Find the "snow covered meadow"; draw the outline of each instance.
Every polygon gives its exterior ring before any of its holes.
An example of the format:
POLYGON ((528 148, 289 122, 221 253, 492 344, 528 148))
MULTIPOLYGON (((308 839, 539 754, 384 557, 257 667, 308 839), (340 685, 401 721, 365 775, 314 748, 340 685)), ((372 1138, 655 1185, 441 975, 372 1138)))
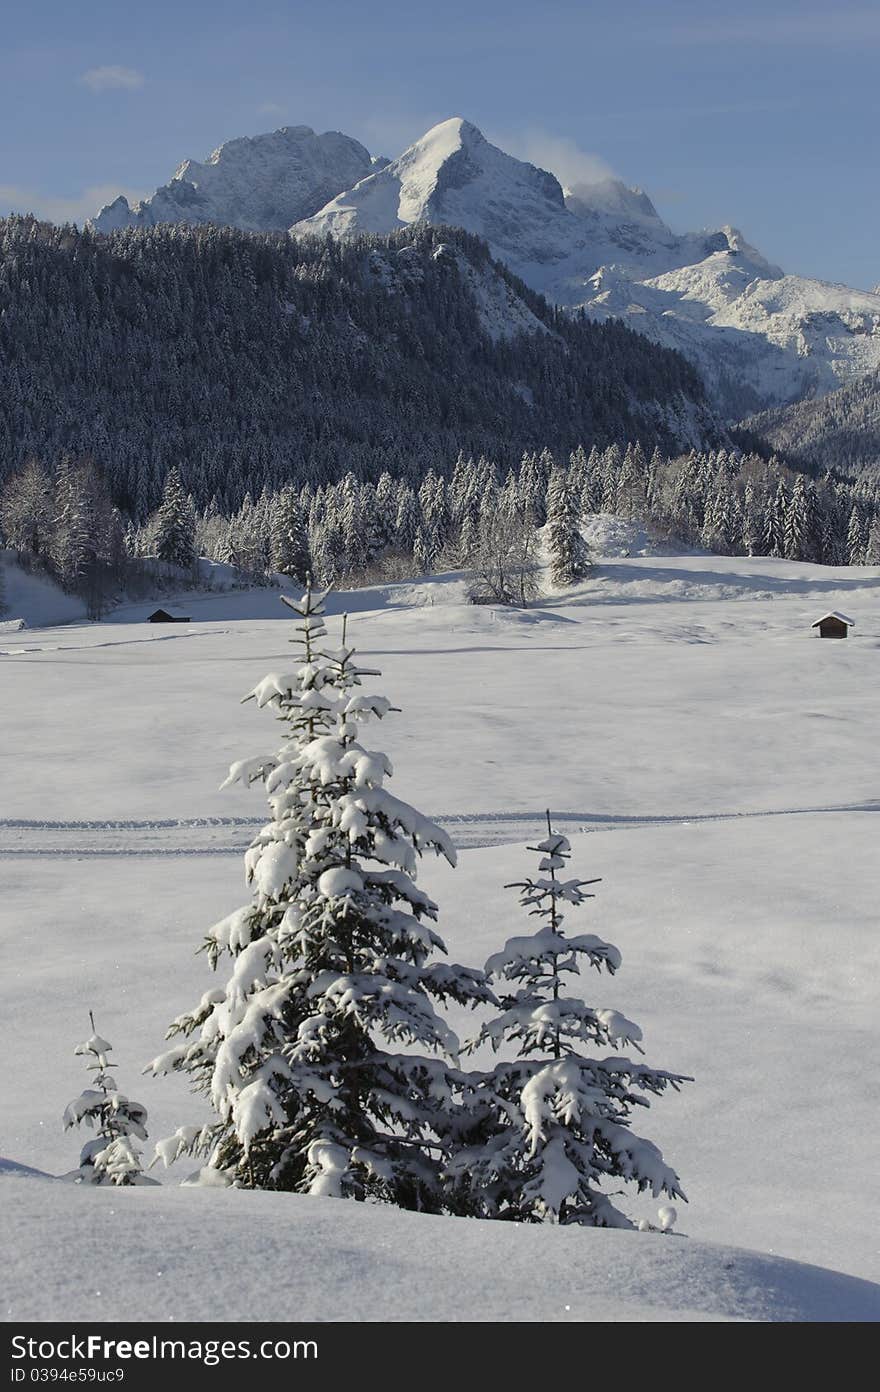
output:
MULTIPOLYGON (((99 624, 0 632, 0 676, 4 689, 0 893, 9 967, 0 984, 5 1033, 5 1318, 244 1318, 249 1282, 270 1290, 263 1318, 580 1319, 878 1319, 880 1255, 871 1211, 877 1147, 878 863, 877 679, 880 674, 880 570, 818 567, 780 560, 610 554, 589 582, 523 611, 468 606, 456 576, 332 597, 331 613, 350 610, 349 635, 366 665, 383 669, 373 685, 403 709, 370 735, 395 763, 393 790, 441 822, 462 850, 457 869, 426 858, 418 881, 440 905, 439 929, 454 960, 478 967, 528 922, 505 884, 529 873, 545 806, 573 845, 572 875, 602 878, 576 929, 609 938, 624 954, 619 974, 584 979, 585 998, 621 1010, 643 1026, 647 1061, 697 1079, 635 1119, 679 1173, 690 1202, 679 1206, 678 1236, 479 1222, 280 1194, 177 1188, 173 1170, 158 1189, 104 1190, 53 1184, 21 1167, 59 1175, 76 1165, 78 1137, 61 1129, 61 1112, 84 1082, 73 1046, 88 1033, 88 1009, 113 1047, 121 1087, 147 1105, 151 1141, 207 1115, 182 1078, 138 1076, 162 1047, 166 1024, 214 982, 198 947, 207 928, 247 899, 240 854, 265 815, 260 791, 217 791, 230 762, 278 743, 271 715, 239 702, 265 672, 291 667, 285 611, 271 590, 179 597, 190 625, 145 627, 149 604, 134 605, 99 624), (204 1252, 222 1242, 244 1252, 235 1285, 205 1273, 204 1252), (809 626, 831 608, 857 620, 847 642, 819 641, 809 626)), ((451 1022, 464 1038, 475 1032, 473 1016, 451 1009, 451 1022)), ((643 1196, 628 1203, 632 1216, 653 1218, 657 1203, 643 1196)), ((618 550, 644 550, 631 535, 618 550)))

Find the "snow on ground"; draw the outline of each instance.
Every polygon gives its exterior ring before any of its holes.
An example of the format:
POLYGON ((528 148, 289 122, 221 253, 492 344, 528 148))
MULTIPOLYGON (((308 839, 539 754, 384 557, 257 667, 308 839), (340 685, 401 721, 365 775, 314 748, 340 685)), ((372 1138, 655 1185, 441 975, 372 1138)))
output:
MULTIPOLYGON (((434 814, 525 813, 552 800, 557 809, 589 818, 685 816, 860 804, 880 796, 874 764, 863 755, 876 741, 876 688, 880 651, 880 572, 867 568, 836 570, 781 561, 692 556, 619 559, 604 565, 583 587, 526 612, 462 604, 458 579, 335 596, 333 607, 354 610, 349 633, 383 674, 382 683, 403 711, 383 728, 402 792, 434 814), (853 615, 857 628, 846 642, 820 641, 809 625, 831 607, 853 615), (547 763, 564 740, 564 753, 547 763)), ((192 597, 190 625, 165 625, 121 621, 19 634, 0 644, 8 748, 35 752, 34 711, 52 711, 39 725, 39 764, 20 756, 6 770, 3 817, 46 821, 259 816, 248 793, 217 791, 229 761, 274 743, 273 721, 238 703, 259 677, 292 661, 284 625, 267 619, 289 613, 269 589, 192 597)))
MULTIPOLYGON (((304 1260, 315 1281, 315 1310, 356 1289, 364 1317, 382 1317, 378 1292, 410 1290, 414 1317, 600 1318, 604 1290, 618 1318, 819 1318, 840 1299, 852 1318, 868 1318, 878 1293, 779 1265, 781 1256, 880 1282, 872 1181, 878 1138, 878 1086, 871 1067, 878 1007, 877 856, 876 688, 880 661, 880 573, 774 561, 674 556, 615 558, 581 588, 522 614, 461 604, 458 578, 359 593, 351 631, 402 711, 377 731, 398 769, 393 790, 443 818, 465 851, 456 872, 431 862, 422 879, 441 904, 441 928, 456 959, 477 964, 522 924, 508 882, 532 867, 521 845, 537 833, 541 809, 551 803, 577 854, 572 869, 603 880, 580 923, 619 944, 625 964, 616 978, 585 978, 586 999, 622 1010, 645 1028, 647 1060, 698 1079, 636 1119, 680 1171, 691 1205, 679 1207, 685 1239, 477 1226, 279 1196, 157 1190, 114 1198, 5 1174, 17 1197, 4 1207, 15 1228, 17 1317, 80 1317, 92 1312, 85 1266, 66 1277, 48 1248, 68 1254, 87 1214, 101 1214, 86 1241, 98 1244, 123 1210, 145 1242, 139 1267, 121 1253, 111 1281, 121 1313, 198 1315, 192 1265, 209 1234, 243 1233, 253 1212, 271 1212, 254 1251, 255 1264, 304 1260), (853 638, 821 642, 808 625, 832 607, 856 618, 853 638), (552 1309, 561 1270, 571 1273, 571 1311, 552 1309), (764 1250, 772 1262, 704 1247, 706 1242, 764 1250)), ((73 1051, 89 1008, 115 1047, 121 1085, 150 1108, 153 1139, 201 1115, 180 1079, 139 1079, 139 1068, 160 1049, 166 1023, 210 983, 204 957, 193 956, 205 928, 247 897, 238 855, 264 810, 258 793, 214 793, 229 760, 275 745, 273 721, 239 699, 267 671, 289 665, 282 607, 270 590, 193 597, 193 624, 163 631, 136 619, 14 635, 0 660, 4 685, 0 903, 4 935, 27 943, 0 982, 8 1098, 2 1152, 15 1163, 58 1174, 76 1162, 77 1139, 61 1132, 60 1112, 83 1084, 73 1051)), ((652 1215, 654 1204, 636 1199, 633 1212, 652 1215)))
MULTIPOLYGON (((76 596, 68 595, 46 577, 23 570, 17 563, 13 551, 0 548, 0 619, 7 623, 11 620, 22 619, 27 628, 82 622, 86 615, 86 604, 76 596)), ((0 643, 8 637, 0 622, 0 643)))
MULTIPOLYGON (((582 986, 590 1004, 618 1009, 644 1027, 647 1061, 697 1078, 678 1095, 668 1094, 636 1119, 636 1129, 659 1143, 681 1175, 691 1204, 680 1206, 680 1228, 694 1238, 746 1246, 880 1280, 880 1261, 871 1187, 878 1136, 878 1085, 866 1063, 874 1051, 880 972, 875 906, 880 896, 874 813, 848 813, 572 833, 575 872, 603 877, 595 900, 577 916, 583 931, 595 931, 619 945, 625 962, 615 978, 586 976, 582 986)), ((0 1011, 16 1024, 5 1044, 5 1066, 11 1092, 2 1152, 19 1162, 58 1174, 73 1166, 80 1143, 59 1124, 63 1108, 82 1086, 82 1062, 71 1053, 92 1007, 101 1033, 113 1041, 121 1089, 148 1106, 154 1140, 203 1115, 202 1102, 190 1097, 183 1078, 140 1078, 139 1069, 160 1050, 166 1025, 214 982, 203 955, 194 955, 206 928, 248 897, 238 856, 0 860, 5 918, 43 933, 48 950, 21 959, 0 985, 0 1011)), ((535 868, 519 837, 513 845, 464 852, 457 870, 426 862, 420 880, 441 906, 441 927, 453 959, 477 966, 524 923, 506 883, 535 868)), ((477 1017, 454 1013, 451 1021, 463 1039, 473 1032, 477 1017)), ((637 1216, 654 1216, 655 1202, 643 1197, 630 1206, 637 1216)))
POLYGON ((36 1180, 0 1178, 8 1221, 7 1282, 2 1314, 13 1320, 245 1320, 257 1290, 260 1320, 296 1322, 343 1319, 463 1320, 578 1321, 877 1320, 880 1316, 880 1287, 855 1278, 754 1253, 667 1237, 482 1222, 396 1212, 383 1207, 297 1196, 197 1189, 83 1190, 36 1180), (54 1236, 50 1251, 38 1238, 49 1226, 54 1236), (207 1244, 217 1243, 218 1260, 206 1260, 207 1244))

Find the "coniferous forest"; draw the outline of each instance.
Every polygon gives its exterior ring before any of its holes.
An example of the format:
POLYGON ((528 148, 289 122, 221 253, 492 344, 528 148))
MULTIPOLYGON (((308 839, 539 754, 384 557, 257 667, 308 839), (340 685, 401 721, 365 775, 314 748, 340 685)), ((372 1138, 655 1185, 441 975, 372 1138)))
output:
POLYGON ((634 441, 671 451, 710 440, 715 426, 697 373, 678 353, 660 349, 618 324, 601 326, 551 308, 488 255, 485 244, 461 230, 420 227, 385 238, 359 238, 345 244, 213 227, 158 226, 105 236, 14 217, 0 221, 0 473, 8 475, 33 456, 52 466, 61 454, 90 458, 108 481, 117 507, 140 523, 159 505, 166 473, 175 464, 198 507, 215 500, 227 514, 264 489, 333 483, 347 472, 376 481, 384 470, 417 483, 432 468, 447 473, 459 452, 488 455, 507 468, 527 449, 562 449, 634 441))
POLYGON ((527 454, 504 474, 493 459, 459 455, 448 475, 430 468, 420 482, 383 472, 375 484, 348 471, 338 483, 289 485, 244 497, 240 506, 224 514, 215 496, 200 509, 173 465, 166 476, 159 506, 139 526, 114 504, 108 483, 91 461, 61 458, 54 473, 31 459, 0 490, 0 533, 24 565, 46 572, 69 591, 85 596, 93 618, 105 613, 119 596, 150 592, 166 578, 170 584, 199 583, 198 556, 233 566, 245 583, 268 582, 279 572, 301 583, 310 575, 323 585, 350 588, 451 569, 468 570, 473 600, 524 606, 539 589, 538 532, 546 523, 551 582, 565 586, 583 580, 592 566, 580 531, 583 517, 602 512, 647 523, 657 534, 721 554, 772 557, 834 565, 880 564, 880 497, 876 481, 864 476, 856 482, 795 472, 776 459, 724 449, 669 457, 656 448, 649 457, 639 445, 580 448, 557 460, 548 449, 527 454))

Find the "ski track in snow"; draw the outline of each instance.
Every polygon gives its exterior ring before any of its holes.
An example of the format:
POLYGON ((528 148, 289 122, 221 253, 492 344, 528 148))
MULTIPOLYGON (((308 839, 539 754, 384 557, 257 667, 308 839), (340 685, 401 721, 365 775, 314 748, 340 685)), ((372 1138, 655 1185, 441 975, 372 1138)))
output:
POLYGON ((143 637, 120 639, 81 643, 55 644, 36 644, 0 649, 0 657, 25 656, 36 654, 63 652, 88 652, 94 650, 120 647, 135 646, 203 637, 212 637, 229 633, 228 629, 189 629, 185 632, 170 634, 165 633, 148 635, 143 637))
MULTIPOLYGON (((229 855, 242 854, 254 832, 268 821, 266 817, 213 817, 149 820, 40 821, 12 818, 0 819, 0 858, 60 857, 229 855)), ((576 812, 552 812, 553 824, 573 834, 674 825, 682 827, 747 819, 862 812, 880 812, 880 799, 860 802, 750 811, 653 815, 637 815, 576 812)), ((435 814, 433 819, 450 832, 457 849, 464 850, 530 841, 546 834, 546 813, 530 811, 435 814)))

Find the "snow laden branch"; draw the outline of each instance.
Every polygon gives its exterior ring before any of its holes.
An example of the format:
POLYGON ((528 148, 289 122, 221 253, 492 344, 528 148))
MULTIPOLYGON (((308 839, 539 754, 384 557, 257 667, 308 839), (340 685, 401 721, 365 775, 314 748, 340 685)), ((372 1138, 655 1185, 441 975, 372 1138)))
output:
POLYGON ((509 1043, 518 1045, 518 1058, 463 1078, 462 1145, 447 1167, 450 1181, 458 1190, 460 1204, 485 1217, 631 1228, 637 1226, 612 1201, 608 1182, 621 1180, 653 1194, 684 1198, 678 1177, 652 1143, 633 1135, 629 1124, 634 1108, 648 1106, 647 1094, 657 1095, 690 1080, 601 1050, 630 1046, 641 1052, 639 1027, 614 1009, 589 1006, 566 990, 569 977, 578 975, 582 963, 613 975, 622 964, 618 948, 594 935, 569 935, 565 929, 565 915, 593 897, 586 888, 598 881, 563 878, 571 844, 553 830, 548 812, 548 836, 531 850, 539 855, 538 876, 516 883, 523 909, 541 922, 534 934, 513 937, 485 965, 501 996, 499 1015, 485 1023, 467 1051, 488 1043, 496 1052, 509 1043))
POLYGON ((209 930, 203 946, 213 967, 228 958, 230 977, 169 1028, 175 1045, 151 1064, 153 1072, 183 1071, 212 1104, 214 1119, 204 1127, 182 1127, 156 1150, 166 1165, 186 1154, 203 1158, 202 1182, 384 1200, 409 1208, 442 1211, 448 1191, 442 1172, 452 1145, 458 1040, 437 1009, 441 1002, 497 1004, 483 972, 431 959, 445 948, 433 926, 439 910, 415 882, 419 858, 428 851, 456 862, 447 833, 384 787, 393 770, 387 756, 362 742, 365 730, 394 711, 388 698, 363 692, 363 679, 377 674, 358 665, 343 628, 341 647, 326 645, 323 596, 308 592, 299 601, 284 599, 298 617, 299 664, 288 674, 270 674, 249 693, 258 706, 272 709, 283 727, 283 741, 276 754, 234 764, 227 782, 263 782, 271 814, 245 854, 245 871, 252 898, 209 930))

